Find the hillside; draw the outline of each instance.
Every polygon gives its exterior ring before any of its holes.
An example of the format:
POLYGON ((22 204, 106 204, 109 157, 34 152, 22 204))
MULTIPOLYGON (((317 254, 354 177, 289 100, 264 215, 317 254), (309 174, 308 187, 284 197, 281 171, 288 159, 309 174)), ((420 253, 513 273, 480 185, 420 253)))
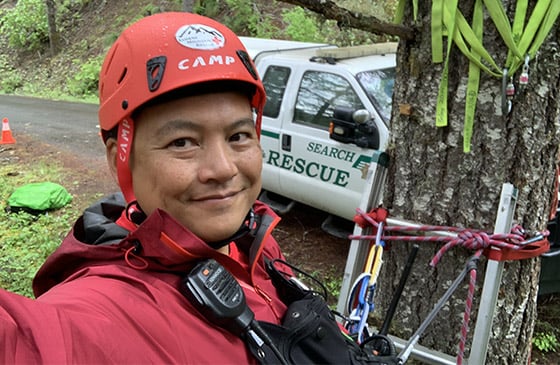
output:
MULTIPOLYGON (((115 1, 97 0, 74 0, 57 3, 57 26, 61 40, 61 49, 55 56, 51 55, 47 36, 43 36, 37 49, 32 50, 10 47, 5 33, 0 39, 0 46, 3 51, 0 55, 0 93, 31 95, 49 98, 97 102, 97 76, 103 57, 110 46, 126 26, 144 16, 163 11, 182 11, 182 0, 160 0, 156 1, 142 0, 115 1)), ((202 13, 227 25, 239 35, 311 41, 331 43, 343 46, 385 41, 385 37, 347 28, 340 29, 336 22, 320 20, 317 15, 286 3, 273 0, 207 0, 198 2, 204 5, 199 9, 202 13)), ((8 29, 18 29, 17 35, 32 36, 34 30, 22 28, 20 20, 27 20, 29 27, 36 28, 35 7, 32 6, 17 17, 17 23, 8 29)), ((381 3, 370 5, 355 11, 365 11, 385 19, 390 19, 395 6, 395 1, 389 0, 381 3)), ((3 12, 16 7, 18 0, 0 0, 0 18, 3 12)), ((29 4, 43 6, 44 0, 24 0, 29 4)))
MULTIPOLYGON (((77 2, 86 5, 74 5, 59 22, 65 27, 60 30, 62 41, 62 50, 53 57, 50 53, 48 42, 44 42, 38 51, 15 50, 9 47, 7 37, 0 37, 0 47, 3 51, 0 55, 0 71, 4 76, 0 83, 0 92, 40 96, 57 99, 70 99, 96 102, 96 96, 74 98, 70 96, 74 78, 83 71, 84 65, 98 66, 109 47, 127 25, 144 16, 163 11, 181 11, 181 1, 160 0, 156 1, 145 0, 107 1, 94 0, 77 2)), ((278 6, 267 0, 254 1, 253 7, 267 17, 276 17, 280 10, 291 7, 285 4, 278 6)), ((233 19, 234 15, 230 9, 212 9, 217 20, 233 19)), ((0 1, 0 10, 13 8, 18 1, 0 1)), ((85 76, 91 76, 96 73, 91 71, 85 76)))

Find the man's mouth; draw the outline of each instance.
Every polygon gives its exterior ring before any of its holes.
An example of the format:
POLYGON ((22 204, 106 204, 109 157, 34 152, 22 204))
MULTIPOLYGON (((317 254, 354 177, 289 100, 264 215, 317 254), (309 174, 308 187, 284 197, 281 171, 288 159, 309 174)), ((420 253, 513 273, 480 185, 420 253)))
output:
POLYGON ((194 199, 192 200, 197 201, 219 200, 220 200, 229 198, 234 196, 240 192, 238 191, 229 191, 227 192, 210 194, 201 196, 194 199))

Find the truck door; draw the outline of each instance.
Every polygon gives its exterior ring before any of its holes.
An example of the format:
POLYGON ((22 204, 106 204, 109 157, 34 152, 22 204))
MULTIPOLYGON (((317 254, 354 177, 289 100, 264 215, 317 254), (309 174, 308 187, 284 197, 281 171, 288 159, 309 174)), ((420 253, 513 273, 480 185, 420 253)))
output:
MULTIPOLYGON (((266 92, 266 102, 263 113, 261 136, 261 144, 263 151, 263 160, 266 161, 268 156, 281 150, 282 120, 286 118, 285 114, 290 112, 291 108, 286 107, 282 107, 285 97, 287 86, 291 73, 291 68, 286 66, 270 65, 263 74, 263 82, 266 92)), ((263 167, 262 182, 263 180, 263 188, 281 195, 282 191, 280 184, 280 171, 276 167, 268 165, 265 163, 263 167)))
POLYGON ((372 155, 372 151, 352 144, 341 143, 329 138, 329 127, 335 107, 344 106, 357 110, 366 108, 346 77, 327 71, 309 70, 298 76, 300 81, 294 94, 293 113, 282 118, 282 122, 279 141, 280 147, 277 154, 269 154, 266 163, 280 168, 279 181, 281 194, 290 198, 330 213, 352 219, 358 206, 363 189, 365 174, 372 155))

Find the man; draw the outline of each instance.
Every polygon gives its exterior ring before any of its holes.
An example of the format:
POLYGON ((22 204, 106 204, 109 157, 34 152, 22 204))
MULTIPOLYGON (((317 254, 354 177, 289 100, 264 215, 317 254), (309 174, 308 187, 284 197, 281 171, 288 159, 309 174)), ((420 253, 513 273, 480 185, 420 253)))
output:
POLYGON ((33 282, 36 301, 0 290, 0 363, 167 364, 233 364, 270 363, 397 364, 389 339, 376 338, 366 350, 344 336, 323 298, 290 278, 291 271, 271 233, 279 218, 266 206, 256 200, 261 188, 262 151, 259 142, 261 116, 266 98, 264 88, 242 43, 229 29, 211 19, 188 13, 161 13, 140 20, 124 31, 108 52, 100 74, 100 103, 99 118, 109 166, 122 191, 88 208, 59 247, 42 266, 33 282), (213 305, 200 306, 201 297, 212 298, 210 292, 217 293, 213 305), (379 357, 379 347, 388 348, 389 356, 379 357))
POLYGON ((181 280, 198 261, 213 258, 233 274, 243 289, 247 303, 258 320, 280 325, 286 309, 264 268, 265 259, 283 258, 278 245, 269 234, 279 219, 269 208, 256 200, 261 188, 262 153, 259 142, 260 119, 265 100, 264 88, 240 40, 226 27, 208 18, 187 13, 163 13, 144 18, 126 29, 108 52, 100 74, 100 104, 99 117, 109 165, 125 197, 112 196, 87 210, 58 249, 41 268, 34 281, 35 300, 0 291, 0 363, 113 363, 234 364, 255 363, 256 359, 238 336, 211 323, 199 313, 180 291, 181 280))

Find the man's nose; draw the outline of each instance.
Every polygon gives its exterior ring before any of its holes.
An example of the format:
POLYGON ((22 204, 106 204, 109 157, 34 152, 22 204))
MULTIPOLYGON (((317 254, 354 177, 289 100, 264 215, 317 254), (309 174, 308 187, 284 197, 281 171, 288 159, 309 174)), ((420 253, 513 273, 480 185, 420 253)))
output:
POLYGON ((226 181, 234 177, 238 172, 238 170, 234 152, 226 141, 219 141, 209 145, 204 150, 204 157, 199 170, 199 179, 203 182, 207 182, 212 180, 220 182, 226 181))

